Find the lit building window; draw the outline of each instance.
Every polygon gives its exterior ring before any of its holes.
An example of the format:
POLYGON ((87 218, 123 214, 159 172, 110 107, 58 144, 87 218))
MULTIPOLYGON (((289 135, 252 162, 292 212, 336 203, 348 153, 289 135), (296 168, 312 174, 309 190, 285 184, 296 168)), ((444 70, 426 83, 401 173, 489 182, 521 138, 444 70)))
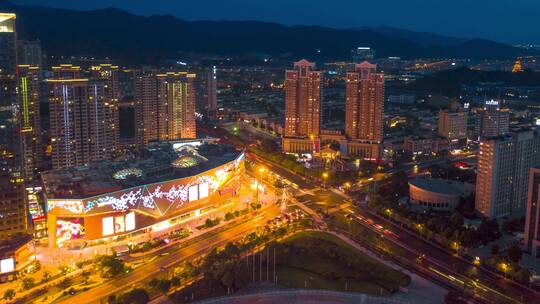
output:
POLYGON ((114 234, 114 218, 112 217, 106 217, 102 219, 102 232, 103 236, 106 236, 114 234))

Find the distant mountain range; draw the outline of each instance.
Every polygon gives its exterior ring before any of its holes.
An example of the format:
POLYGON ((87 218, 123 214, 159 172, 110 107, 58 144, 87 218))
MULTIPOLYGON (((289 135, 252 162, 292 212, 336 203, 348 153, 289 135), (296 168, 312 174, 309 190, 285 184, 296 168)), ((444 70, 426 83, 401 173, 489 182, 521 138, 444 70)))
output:
POLYGON ((17 5, 6 1, 0 1, 0 10, 18 13, 17 22, 19 37, 29 39, 40 39, 46 52, 50 55, 84 55, 102 58, 109 57, 120 62, 137 64, 156 63, 166 59, 180 59, 189 54, 198 54, 228 56, 265 55, 293 60, 303 57, 316 60, 342 60, 350 58, 350 50, 358 46, 369 46, 375 49, 377 57, 398 56, 405 58, 460 58, 483 59, 510 59, 520 55, 539 54, 539 51, 527 50, 492 41, 481 39, 468 40, 429 33, 422 33, 382 27, 378 28, 362 28, 338 29, 315 26, 286 26, 278 24, 254 21, 185 21, 170 15, 153 16, 147 17, 134 15, 118 9, 109 9, 86 11, 79 11, 41 7, 30 7, 17 5))
POLYGON ((467 39, 448 36, 433 33, 425 32, 418 32, 388 27, 362 27, 358 28, 353 28, 351 29, 371 30, 390 37, 404 39, 414 43, 420 46, 426 47, 441 46, 449 46, 458 45, 463 43, 467 41, 467 39))

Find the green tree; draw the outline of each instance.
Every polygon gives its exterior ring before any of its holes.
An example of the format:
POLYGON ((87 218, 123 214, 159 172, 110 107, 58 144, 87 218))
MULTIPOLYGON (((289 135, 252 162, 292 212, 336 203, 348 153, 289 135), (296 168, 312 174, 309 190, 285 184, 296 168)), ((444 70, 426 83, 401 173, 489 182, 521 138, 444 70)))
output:
POLYGON ((452 235, 452 239, 455 240, 459 240, 460 236, 460 231, 456 229, 453 233, 452 235))
POLYGON ((67 277, 66 277, 60 282, 59 282, 57 286, 62 289, 66 289, 71 286, 73 282, 71 278, 67 277))
POLYGON ((39 260, 37 260, 34 265, 34 269, 33 270, 37 272, 38 271, 41 269, 41 264, 39 260))
POLYGON ((51 275, 49 271, 45 270, 42 275, 42 282, 47 282, 51 279, 51 275))
POLYGON ((493 244, 491 247, 491 255, 494 256, 498 256, 498 255, 500 251, 500 249, 498 245, 497 244, 493 244))
POLYGON ((521 259, 523 254, 521 248, 515 244, 508 249, 508 257, 511 261, 515 263, 519 263, 521 259))
POLYGON ((225 246, 222 252, 225 257, 230 258, 238 258, 241 252, 240 253, 240 249, 235 243, 229 242, 225 245, 225 246))
POLYGON ((30 277, 27 277, 22 280, 22 288, 23 290, 27 290, 31 288, 35 285, 35 281, 34 278, 30 277))
POLYGON ((465 230, 461 232, 459 239, 459 241, 464 247, 469 248, 473 246, 474 246, 477 236, 476 231, 473 229, 468 229, 470 230, 465 230))
POLYGON ((523 266, 516 274, 516 280, 523 284, 528 284, 530 281, 531 273, 529 269, 524 267, 523 266))
POLYGON ((457 212, 455 212, 451 215, 450 220, 450 222, 453 226, 457 228, 461 228, 464 224, 464 220, 462 216, 462 215, 457 212))
POLYGON ((493 220, 488 220, 484 219, 479 226, 477 230, 479 238, 481 239, 483 243, 487 243, 497 239, 501 235, 499 230, 499 226, 496 220, 492 219, 493 220))
POLYGON ((145 304, 149 302, 150 298, 148 292, 144 289, 140 288, 136 288, 124 294, 121 298, 119 302, 123 304, 145 304))
POLYGON ((96 263, 101 271, 101 276, 111 278, 109 277, 114 277, 124 272, 126 267, 122 261, 113 256, 104 255, 96 257, 96 263))
POLYGON ((148 283, 148 286, 152 289, 156 289, 158 287, 160 280, 156 278, 152 278, 148 283))
POLYGON ((65 265, 60 265, 62 266, 59 266, 60 273, 63 275, 66 275, 69 271, 69 267, 65 265))
POLYGON ((8 301, 12 300, 15 296, 16 295, 16 291, 13 289, 6 289, 3 295, 3 299, 8 301))
POLYGON ((263 139, 261 142, 261 148, 266 152, 270 153, 274 153, 279 151, 279 147, 277 143, 273 140, 267 139, 263 139))
POLYGON ((454 230, 450 227, 446 227, 448 228, 445 228, 443 234, 446 239, 451 239, 453 234, 454 234, 454 230))
POLYGON ((171 285, 176 287, 179 286, 180 286, 181 281, 179 277, 175 276, 173 276, 170 281, 171 281, 171 285))
POLYGON ((157 286, 160 291, 164 294, 166 294, 169 290, 171 286, 171 281, 167 279, 163 279, 159 281, 158 286, 157 286))
POLYGON ((230 271, 226 271, 221 278, 221 284, 228 288, 232 288, 234 284, 235 278, 234 274, 233 272, 229 270, 230 271))
POLYGON ((213 225, 214 227, 214 221, 212 219, 208 218, 207 218, 205 222, 205 226, 208 228, 212 227, 213 225))
POLYGON ((478 268, 476 267, 471 267, 467 273, 467 274, 470 278, 474 279, 478 277, 478 268))
POLYGON ((436 231, 438 223, 438 219, 436 217, 432 217, 427 221, 426 226, 428 229, 436 231))
POLYGON ((109 295, 107 300, 108 304, 116 304, 117 302, 116 295, 109 295))

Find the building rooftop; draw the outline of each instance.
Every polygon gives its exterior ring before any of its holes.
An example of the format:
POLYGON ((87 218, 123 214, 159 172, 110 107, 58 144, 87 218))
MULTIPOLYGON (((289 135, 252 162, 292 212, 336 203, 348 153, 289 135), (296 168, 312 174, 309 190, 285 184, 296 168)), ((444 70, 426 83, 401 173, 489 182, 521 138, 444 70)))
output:
POLYGON ((0 241, 0 259, 5 258, 11 257, 16 250, 28 243, 33 239, 31 235, 19 235, 9 239, 0 241))
POLYGON ((465 183, 461 182, 442 179, 428 178, 414 178, 409 181, 409 184, 426 191, 437 193, 437 194, 448 195, 462 196, 465 192, 465 183))
POLYGON ((136 153, 129 153, 110 161, 104 161, 88 166, 46 171, 41 173, 44 188, 48 198, 81 199, 105 193, 153 183, 161 182, 196 175, 228 162, 236 158, 240 153, 233 146, 219 143, 216 139, 199 139, 182 141, 155 143, 136 153))

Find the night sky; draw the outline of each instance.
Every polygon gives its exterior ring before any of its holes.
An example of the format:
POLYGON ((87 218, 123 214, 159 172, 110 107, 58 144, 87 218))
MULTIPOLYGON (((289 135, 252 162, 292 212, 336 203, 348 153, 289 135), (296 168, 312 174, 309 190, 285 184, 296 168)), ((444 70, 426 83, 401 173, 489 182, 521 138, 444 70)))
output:
POLYGON ((540 1, 535 0, 354 0, 10 0, 20 4, 51 6, 85 10, 98 8, 117 7, 139 15, 170 14, 186 20, 255 20, 276 22, 289 25, 303 24, 308 25, 318 25, 342 28, 361 26, 386 26, 419 31, 431 32, 467 38, 485 38, 510 43, 540 43, 540 1))

